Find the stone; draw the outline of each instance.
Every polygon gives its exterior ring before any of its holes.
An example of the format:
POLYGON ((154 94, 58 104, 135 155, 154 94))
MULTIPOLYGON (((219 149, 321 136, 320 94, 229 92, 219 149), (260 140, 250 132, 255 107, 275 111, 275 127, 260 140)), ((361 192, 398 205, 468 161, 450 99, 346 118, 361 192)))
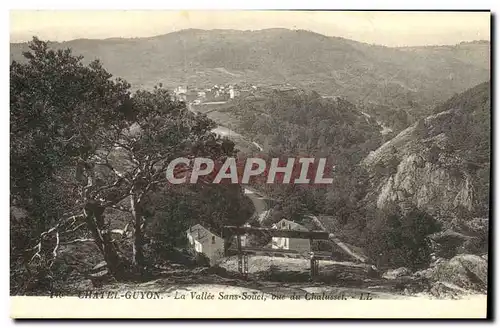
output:
POLYGON ((382 278, 386 279, 390 279, 390 280, 405 276, 410 276, 412 273, 413 272, 409 269, 405 267, 401 267, 396 269, 386 271, 382 276, 382 278))

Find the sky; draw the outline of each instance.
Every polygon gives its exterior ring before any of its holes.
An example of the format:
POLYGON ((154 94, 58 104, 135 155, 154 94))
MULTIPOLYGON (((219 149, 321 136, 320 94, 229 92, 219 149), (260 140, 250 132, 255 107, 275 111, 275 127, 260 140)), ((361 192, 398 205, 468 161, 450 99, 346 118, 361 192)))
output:
POLYGON ((98 39, 116 37, 146 37, 164 34, 188 28, 207 29, 224 29, 255 30, 269 28, 305 29, 329 36, 337 36, 368 43, 390 46, 405 46, 455 44, 463 41, 490 40, 490 12, 362 12, 318 11, 151 11, 85 11, 10 11, 10 42, 26 42, 35 35, 44 40, 63 41, 81 38, 98 39))

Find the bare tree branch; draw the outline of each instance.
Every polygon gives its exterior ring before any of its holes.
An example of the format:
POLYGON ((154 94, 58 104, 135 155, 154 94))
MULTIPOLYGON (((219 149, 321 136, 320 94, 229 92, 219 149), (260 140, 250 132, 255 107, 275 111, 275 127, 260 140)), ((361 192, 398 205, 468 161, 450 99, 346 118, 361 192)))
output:
MULTIPOLYGON (((60 243, 59 233, 60 232, 56 231, 56 244, 53 250, 53 259, 54 261, 57 257, 57 253, 60 243)), ((55 262, 53 261, 51 265, 55 262)))
POLYGON ((82 214, 76 215, 63 219, 59 220, 59 222, 48 230, 40 234, 39 240, 37 244, 29 250, 36 250, 36 251, 29 261, 30 264, 35 258, 41 258, 42 244, 45 238, 50 234, 55 232, 56 241, 56 245, 52 252, 54 259, 57 255, 57 251, 59 247, 60 241, 59 229, 66 224, 73 220, 72 225, 75 223, 77 218, 83 218, 82 214))
POLYGON ((74 228, 73 229, 64 231, 64 233, 69 233, 74 232, 82 227, 86 225, 85 221, 84 223, 82 223, 78 225, 74 228))
POLYGON ((60 245, 65 245, 74 244, 80 242, 94 242, 95 240, 91 238, 79 238, 74 240, 62 242, 61 241, 60 245))

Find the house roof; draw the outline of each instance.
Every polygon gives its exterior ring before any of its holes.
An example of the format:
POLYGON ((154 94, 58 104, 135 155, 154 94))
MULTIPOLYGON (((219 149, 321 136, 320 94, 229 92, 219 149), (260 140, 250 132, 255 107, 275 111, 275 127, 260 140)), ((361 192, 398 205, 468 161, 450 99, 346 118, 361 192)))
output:
POLYGON ((220 238, 218 235, 212 232, 200 224, 196 224, 187 230, 186 233, 190 233, 195 238, 199 241, 202 242, 206 240, 207 240, 213 236, 220 238))
MULTIPOLYGON (((360 247, 344 242, 336 236, 328 241, 328 242, 336 248, 342 251, 351 257, 355 258, 358 260, 366 261, 369 259, 364 249, 360 247)), ((324 227, 318 227, 322 230, 328 231, 335 234, 338 232, 342 231, 342 227, 337 217, 325 215, 320 215, 316 216, 318 222, 324 227)), ((308 217, 312 219, 315 216, 309 215, 308 217)))
POLYGON ((332 233, 335 233, 342 230, 342 226, 339 221, 339 218, 334 216, 324 215, 317 215, 316 217, 320 223, 324 226, 326 230, 332 233))
POLYGON ((308 229, 302 225, 290 220, 284 219, 281 220, 275 224, 277 228, 282 228, 283 224, 285 224, 286 228, 292 230, 308 231, 308 229), (291 228, 288 228, 289 227, 291 228))
POLYGON ((306 216, 305 215, 302 219, 301 224, 303 226, 307 229, 311 231, 314 230, 322 230, 310 217, 306 216))

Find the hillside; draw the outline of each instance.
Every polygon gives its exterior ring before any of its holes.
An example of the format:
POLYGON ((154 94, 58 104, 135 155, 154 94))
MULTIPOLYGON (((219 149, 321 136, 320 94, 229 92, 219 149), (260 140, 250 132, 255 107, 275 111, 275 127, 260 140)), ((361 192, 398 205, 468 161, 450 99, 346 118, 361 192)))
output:
MULTIPOLYGON (((403 131, 367 156, 362 163, 369 173, 371 186, 365 200, 374 207, 381 209, 396 205, 404 212, 406 207, 415 207, 428 213, 442 223, 446 238, 465 241, 476 244, 470 251, 477 251, 476 246, 484 249, 489 213, 490 127, 490 83, 483 83, 454 97, 443 104, 435 108, 435 114, 421 120, 403 131)), ((444 237, 441 233, 438 238, 444 237)))
POLYGON ((343 98, 333 99, 324 99, 317 92, 298 89, 289 91, 272 91, 265 93, 260 97, 239 98, 223 111, 238 121, 236 128, 246 136, 250 136, 254 140, 263 145, 264 149, 269 149, 280 155, 291 155, 304 154, 334 157, 338 160, 347 152, 354 157, 350 162, 360 161, 367 149, 373 150, 380 145, 380 130, 375 121, 370 119, 357 110, 356 106, 343 98))
MULTIPOLYGON (((183 84, 201 86, 225 83, 248 82, 258 84, 288 83, 301 87, 315 90, 324 95, 341 95, 353 102, 373 102, 394 105, 406 105, 410 102, 431 103, 444 100, 452 95, 489 79, 489 43, 460 44, 453 47, 437 48, 393 48, 371 45, 337 37, 329 37, 304 30, 270 29, 254 31, 219 30, 200 30, 191 29, 148 38, 91 40, 83 39, 60 43, 50 43, 51 48, 72 48, 76 54, 84 55, 86 62, 98 57, 112 74, 126 79, 135 88, 150 88, 160 82, 170 88, 183 84)), ((11 59, 20 60, 22 51, 27 49, 27 44, 11 44, 11 59)))
POLYGON ((489 70, 490 65, 489 56, 484 56, 484 54, 490 51, 490 44, 488 41, 480 40, 481 41, 466 42, 462 42, 456 45, 432 46, 408 47, 397 48, 402 51, 412 52, 429 56, 441 56, 445 57, 450 56, 454 57, 459 60, 468 65, 475 65, 489 70))

